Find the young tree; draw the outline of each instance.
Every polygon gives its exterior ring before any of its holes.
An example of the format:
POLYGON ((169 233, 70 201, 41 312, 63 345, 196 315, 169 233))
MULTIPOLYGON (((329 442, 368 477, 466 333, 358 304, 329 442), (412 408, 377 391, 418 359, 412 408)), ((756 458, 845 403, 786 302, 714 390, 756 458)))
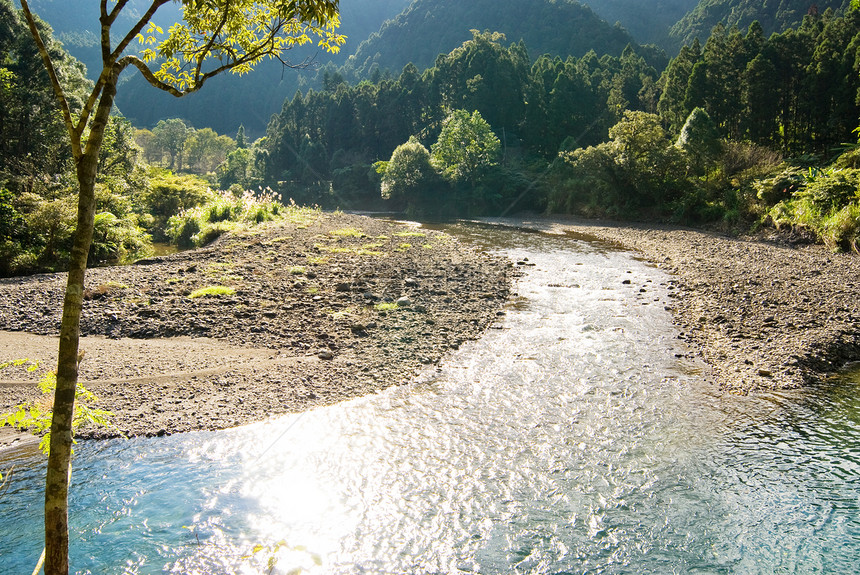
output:
POLYGON ((183 163, 183 153, 188 137, 191 135, 193 128, 189 128, 182 119, 172 118, 173 119, 162 120, 153 128, 152 133, 154 137, 154 144, 161 149, 162 153, 167 153, 170 158, 170 162, 169 169, 181 171, 183 163))
POLYGON ((429 151, 420 143, 416 137, 412 136, 407 142, 397 147, 388 162, 381 162, 381 191, 382 197, 405 205, 408 213, 421 213, 425 201, 431 199, 427 196, 434 186, 440 184, 439 179, 432 165, 429 151))
POLYGON ((497 164, 501 145, 498 138, 477 110, 470 114, 464 110, 456 110, 443 122, 443 128, 436 143, 431 146, 433 163, 445 177, 455 183, 464 182, 468 183, 474 188, 477 184, 479 177, 490 167, 497 164))
POLYGON ((199 90, 212 77, 225 72, 246 73, 264 58, 275 58, 286 64, 283 52, 295 46, 309 43, 313 35, 321 48, 336 52, 346 39, 335 32, 339 24, 338 0, 181 0, 184 16, 166 35, 151 21, 156 12, 171 0, 152 0, 128 30, 117 30, 120 14, 133 12, 130 0, 100 0, 99 22, 102 69, 90 95, 79 109, 72 107, 51 55, 44 42, 27 0, 20 0, 24 16, 50 78, 70 142, 79 187, 76 231, 70 261, 60 334, 58 366, 45 494, 46 575, 68 574, 68 492, 72 438, 72 420, 78 373, 78 350, 83 288, 88 254, 93 234, 95 210, 95 185, 101 147, 117 91, 120 74, 129 67, 137 69, 150 84, 177 97, 199 90), (144 48, 140 55, 130 54, 130 46, 137 39, 144 48))
POLYGON ((686 153, 692 173, 698 175, 707 174, 711 166, 717 159, 721 150, 721 142, 718 129, 705 110, 697 107, 689 115, 676 142, 676 146, 686 153))
POLYGON ((214 170, 217 165, 224 161, 228 154, 236 148, 236 142, 227 136, 219 135, 210 128, 203 128, 194 132, 186 141, 186 151, 187 167, 201 174, 214 170))

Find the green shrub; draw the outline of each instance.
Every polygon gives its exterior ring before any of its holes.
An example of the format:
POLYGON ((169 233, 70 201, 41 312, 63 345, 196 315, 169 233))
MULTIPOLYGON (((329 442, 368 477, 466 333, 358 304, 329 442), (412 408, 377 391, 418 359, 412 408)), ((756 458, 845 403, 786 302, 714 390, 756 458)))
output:
POLYGON ((165 229, 166 234, 172 243, 180 247, 190 247, 194 246, 193 238, 200 232, 204 223, 203 216, 199 208, 194 208, 183 212, 170 218, 165 229))
POLYGON ((803 176, 803 181, 788 199, 782 200, 771 208, 768 213, 777 228, 788 227, 812 230, 820 240, 834 250, 857 250, 858 234, 860 227, 860 169, 830 167, 825 169, 813 168, 797 171, 803 176))
POLYGON ((860 170, 848 168, 841 170, 828 170, 819 174, 809 170, 810 175, 805 189, 801 193, 805 196, 809 197, 811 201, 823 211, 827 212, 840 209, 848 204, 855 196, 860 185, 860 170))
POLYGON ((93 238, 89 255, 89 263, 94 264, 105 262, 116 263, 126 263, 152 254, 151 237, 138 227, 133 216, 121 219, 109 212, 103 212, 95 215, 93 238))
POLYGON ((165 169, 151 168, 148 174, 149 182, 148 186, 143 190, 138 199, 141 211, 152 216, 151 232, 158 239, 164 239, 171 238, 168 222, 172 216, 205 204, 214 200, 217 196, 210 188, 207 181, 197 176, 187 174, 177 175, 165 169))

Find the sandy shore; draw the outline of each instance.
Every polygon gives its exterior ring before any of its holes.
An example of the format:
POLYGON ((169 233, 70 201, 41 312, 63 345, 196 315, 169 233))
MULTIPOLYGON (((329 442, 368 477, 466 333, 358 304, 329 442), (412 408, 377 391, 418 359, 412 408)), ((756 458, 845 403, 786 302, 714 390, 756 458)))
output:
MULTIPOLYGON (((118 430, 83 430, 80 436, 157 435, 200 429, 219 429, 332 403, 410 381, 419 370, 438 361, 450 349, 479 336, 502 312, 515 273, 510 264, 463 247, 447 236, 354 216, 324 216, 308 227, 293 224, 220 240, 212 247, 151 260, 140 265, 90 270, 83 328, 81 381, 100 398, 100 405, 115 412, 118 430), (217 298, 188 298, 192 290, 215 283, 236 286, 236 294, 217 298), (403 297, 401 306, 391 311, 380 307, 403 297)), ((746 393, 811 385, 850 361, 860 360, 860 256, 831 253, 820 245, 793 245, 778 238, 732 238, 690 229, 537 218, 505 221, 537 228, 561 227, 573 235, 604 240, 635 251, 673 275, 671 310, 686 342, 710 367, 709 381, 728 392, 746 393)), ((25 356, 47 366, 55 365, 62 275, 44 275, 0 281, 0 362, 25 356)), ((36 374, 10 368, 0 374, 0 410, 35 396, 36 374)))

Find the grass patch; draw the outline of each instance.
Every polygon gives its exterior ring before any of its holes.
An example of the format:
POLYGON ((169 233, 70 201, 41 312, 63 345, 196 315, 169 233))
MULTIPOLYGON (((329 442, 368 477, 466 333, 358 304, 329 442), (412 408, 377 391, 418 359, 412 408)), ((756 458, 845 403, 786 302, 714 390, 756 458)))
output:
POLYGON ((289 274, 294 275, 302 275, 306 274, 306 268, 303 266, 291 266, 288 271, 289 271, 289 274))
POLYGON ((398 251, 405 251, 411 248, 412 248, 412 244, 408 243, 400 243, 398 247, 398 251))
POLYGON ((329 263, 329 258, 324 256, 312 256, 307 258, 308 264, 313 265, 323 265, 329 263))
POLYGON ((400 238, 409 237, 426 237, 426 233, 416 232, 399 232, 394 234, 395 237, 402 237, 400 238))
POLYGON ((360 238, 367 237, 362 230, 356 228, 348 227, 349 228, 344 228, 330 231, 329 234, 338 237, 351 237, 360 238))
POLYGON ((192 292, 188 297, 193 299, 203 297, 214 297, 226 295, 231 295, 235 294, 235 289, 227 286, 210 286, 201 288, 192 292))
POLYGON ((165 283, 168 285, 171 285, 183 283, 187 280, 186 279, 181 277, 173 277, 165 279, 165 283))
POLYGON ((386 255, 385 252, 375 250, 375 248, 380 247, 381 244, 370 244, 360 247, 355 247, 343 246, 339 247, 333 246, 325 246, 321 244, 316 244, 315 247, 323 252, 335 254, 354 254, 360 256, 382 256, 386 255))
POLYGON ((216 275, 224 273, 233 270, 235 264, 229 263, 214 263, 207 266, 203 271, 204 275, 216 275))
POLYGON ((378 311, 393 311, 399 308, 398 304, 395 302, 383 302, 374 305, 374 309, 378 311))
POLYGON ((293 236, 279 236, 279 237, 263 242, 263 245, 268 247, 274 245, 293 239, 293 236))

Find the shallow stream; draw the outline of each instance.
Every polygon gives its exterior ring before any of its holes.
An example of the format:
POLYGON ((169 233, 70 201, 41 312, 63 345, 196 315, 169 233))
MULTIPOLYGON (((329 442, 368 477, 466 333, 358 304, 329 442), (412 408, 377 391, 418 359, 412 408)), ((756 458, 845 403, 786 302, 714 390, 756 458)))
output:
MULTIPOLYGON (((278 574, 301 567, 311 573, 846 573, 854 571, 860 554, 860 383, 846 379, 813 392, 772 394, 746 398, 722 395, 703 383, 697 366, 688 360, 668 311, 671 278, 625 252, 559 232, 543 233, 484 226, 457 226, 449 231, 520 263, 524 272, 506 314, 480 341, 468 343, 416 383, 338 405, 228 431, 80 444, 75 455, 72 496, 72 565, 76 573, 260 573, 271 559, 278 574)), ((0 502, 0 573, 30 573, 40 552, 43 462, 35 455, 19 459, 0 502)))

